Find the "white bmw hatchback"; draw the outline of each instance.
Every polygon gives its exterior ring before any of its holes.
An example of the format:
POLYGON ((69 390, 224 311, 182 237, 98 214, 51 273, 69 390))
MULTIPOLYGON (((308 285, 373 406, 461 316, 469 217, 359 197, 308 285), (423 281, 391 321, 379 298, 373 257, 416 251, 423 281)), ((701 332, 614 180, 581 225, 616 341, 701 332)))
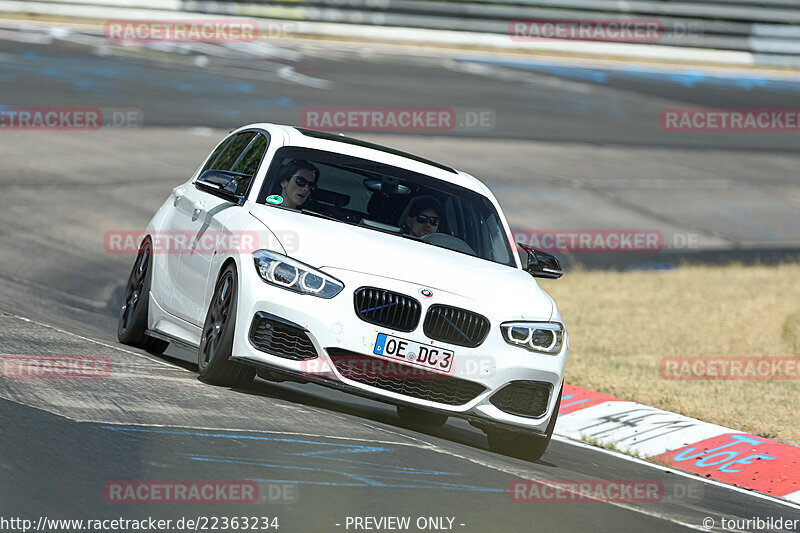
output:
POLYGON ((149 223, 126 288, 118 326, 119 341, 162 353, 171 342, 196 349, 200 378, 211 385, 243 386, 254 378, 314 382, 396 405, 401 418, 412 424, 441 425, 451 416, 462 417, 488 434, 490 449, 534 460, 544 453, 553 431, 561 397, 569 339, 557 306, 533 278, 560 278, 559 262, 551 255, 526 247, 527 259, 521 262, 507 222, 493 194, 475 177, 417 156, 347 137, 273 124, 253 124, 234 131, 219 144, 188 181, 175 188, 149 223))

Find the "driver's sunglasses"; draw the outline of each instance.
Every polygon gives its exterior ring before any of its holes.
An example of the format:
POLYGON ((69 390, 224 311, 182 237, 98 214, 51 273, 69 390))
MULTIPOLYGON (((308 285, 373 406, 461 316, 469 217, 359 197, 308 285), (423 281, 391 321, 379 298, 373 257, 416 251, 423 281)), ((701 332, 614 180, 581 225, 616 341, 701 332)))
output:
POLYGON ((296 184, 298 187, 303 188, 308 186, 311 192, 316 191, 317 187, 316 183, 310 181, 303 177, 299 176, 293 176, 296 184))
POLYGON ((430 216, 420 214, 416 216, 416 220, 419 224, 423 224, 430 223, 431 226, 438 226, 440 221, 440 217, 430 216))

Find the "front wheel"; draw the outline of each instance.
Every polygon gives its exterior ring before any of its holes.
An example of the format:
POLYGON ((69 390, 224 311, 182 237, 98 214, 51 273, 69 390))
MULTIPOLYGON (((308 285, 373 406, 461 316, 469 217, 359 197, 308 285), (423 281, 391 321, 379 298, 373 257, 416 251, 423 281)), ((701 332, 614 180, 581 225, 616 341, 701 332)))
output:
POLYGON ((533 462, 537 461, 544 455, 552 436, 558 415, 563 389, 563 385, 547 427, 545 436, 532 435, 504 430, 489 430, 487 434, 489 447, 494 452, 533 462))
POLYGON ((236 265, 230 264, 221 274, 215 288, 203 327, 201 340, 198 352, 198 360, 199 376, 201 380, 212 385, 244 387, 254 379, 255 369, 230 360, 233 345, 238 298, 236 265))
POLYGON ((143 348, 153 353, 162 354, 170 343, 146 335, 148 316, 149 295, 152 277, 152 246, 148 237, 141 245, 126 285, 121 309, 119 314, 117 331, 118 339, 121 343, 143 348))

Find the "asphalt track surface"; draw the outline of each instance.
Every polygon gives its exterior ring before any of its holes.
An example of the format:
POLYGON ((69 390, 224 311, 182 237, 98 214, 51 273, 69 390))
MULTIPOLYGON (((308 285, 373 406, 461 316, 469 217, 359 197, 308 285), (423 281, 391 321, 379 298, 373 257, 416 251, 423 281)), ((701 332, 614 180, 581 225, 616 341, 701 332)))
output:
MULTIPOLYGON (((679 73, 628 66, 588 68, 424 49, 295 40, 236 44, 205 44, 155 43, 146 47, 121 47, 108 44, 101 35, 70 30, 25 29, 0 21, 0 106, 73 106, 134 110, 148 128, 190 127, 230 129, 255 121, 301 124, 304 109, 323 107, 413 107, 454 108, 461 126, 444 133, 393 135, 361 134, 473 173, 494 189, 514 229, 631 228, 660 230, 664 236, 662 255, 646 258, 650 263, 668 260, 670 256, 691 257, 691 252, 723 252, 725 259, 746 258, 751 251, 800 251, 800 163, 798 133, 686 133, 661 131, 659 119, 662 109, 712 106, 732 108, 794 108, 800 91, 797 75, 773 79, 762 73, 706 74, 692 69, 679 73), (466 111, 487 112, 493 117, 490 128, 467 127, 466 111)), ((619 264, 643 262, 644 255, 618 254, 606 257, 585 253, 577 259, 584 263, 619 264)), ((220 137, 217 132, 200 149, 194 163, 220 137)))
MULTIPOLYGON (((100 518, 278 516, 281 531, 344 531, 347 516, 452 517, 455 531, 666 531, 702 528, 703 518, 800 517, 798 508, 573 443, 554 441, 541 462, 529 463, 489 452, 483 434, 459 420, 431 432, 402 426, 392 407, 311 385, 272 384, 259 380, 243 391, 200 384, 193 367, 174 358, 188 355, 173 346, 161 357, 117 344, 114 331, 121 293, 133 256, 105 253, 102 234, 113 229, 141 229, 172 188, 185 179, 228 129, 253 120, 297 122, 301 107, 328 105, 441 105, 496 108, 496 131, 437 138, 373 136, 432 156, 488 178, 517 224, 563 223, 570 213, 585 216, 569 226, 602 227, 603 218, 587 214, 586 202, 609 219, 638 216, 687 230, 682 206, 661 205, 664 215, 620 197, 630 193, 643 202, 675 192, 670 180, 680 180, 683 196, 730 194, 743 202, 757 194, 769 214, 736 228, 713 229, 714 215, 693 220, 710 245, 776 242, 787 245, 797 240, 798 157, 777 143, 760 146, 735 138, 709 138, 701 150, 619 128, 602 136, 587 125, 559 119, 550 139, 529 122, 542 117, 514 110, 514 93, 552 97, 575 82, 547 74, 535 87, 506 78, 528 70, 503 70, 500 79, 444 67, 433 59, 404 54, 372 54, 287 43, 257 65, 235 56, 197 68, 191 54, 105 49, 59 40, 46 44, 0 42, 2 103, 6 105, 141 108, 149 127, 88 132, 2 132, 0 150, 0 353, 15 355, 89 355, 110 357, 113 371, 106 380, 0 380, 0 515, 4 517, 100 518), (106 503, 103 486, 113 480, 193 480, 254 480, 263 486, 264 501, 254 505, 123 505, 106 503), (669 496, 659 503, 515 503, 509 498, 509 482, 518 479, 660 480, 669 496), (772 237, 747 233, 777 217, 772 237), (270 500, 269 485, 292 488, 282 501, 270 500), (519 199, 522 190, 537 197, 535 208, 519 199), (278 75, 275 64, 293 68, 278 75), (252 84, 252 91, 236 92, 244 84, 252 84), (719 168, 739 170, 732 178, 719 168)), ((697 100, 725 99, 745 107, 768 107, 788 101, 786 94, 715 86, 698 91, 697 100)), ((663 89, 655 82, 649 87, 604 85, 604 94, 653 106, 663 89)), ((580 83, 591 95, 594 83, 580 83)))

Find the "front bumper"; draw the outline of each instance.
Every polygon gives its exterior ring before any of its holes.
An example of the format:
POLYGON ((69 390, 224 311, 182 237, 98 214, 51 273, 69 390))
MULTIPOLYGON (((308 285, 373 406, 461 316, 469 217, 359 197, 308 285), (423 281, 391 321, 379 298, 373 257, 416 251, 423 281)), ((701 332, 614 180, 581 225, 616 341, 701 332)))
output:
POLYGON ((295 293, 264 283, 257 274, 246 266, 241 276, 242 287, 238 309, 236 331, 248 333, 237 335, 234 344, 234 359, 247 364, 268 369, 363 396, 398 405, 408 405, 466 419, 478 426, 492 426, 544 435, 560 392, 568 348, 567 337, 559 355, 539 355, 507 344, 502 337, 499 323, 510 320, 548 320, 549 316, 507 316, 500 310, 461 296, 434 289, 432 298, 420 297, 418 285, 364 274, 330 269, 325 270, 345 283, 344 291, 330 300, 295 293), (372 354, 379 333, 412 340, 427 346, 453 350, 454 364, 449 376, 400 364, 397 368, 412 369, 410 377, 393 381, 364 379, 363 374, 352 374, 342 362, 342 357, 357 357, 386 363, 385 359, 372 354), (412 332, 398 331, 361 320, 354 311, 353 292, 361 286, 373 286, 415 297, 422 306, 422 319, 412 332), (484 342, 476 348, 467 348, 429 339, 422 331, 426 310, 435 303, 479 311, 491 321, 491 329, 484 342), (300 351, 302 358, 287 357, 286 350, 266 350, 262 342, 253 342, 254 319, 260 316, 278 320, 302 331, 318 357, 308 356, 309 346, 300 351), (538 416, 521 416, 512 404, 520 395, 505 387, 515 386, 525 395, 533 382, 547 395, 538 399, 547 405, 538 416), (446 393, 458 390, 453 400, 446 393))

